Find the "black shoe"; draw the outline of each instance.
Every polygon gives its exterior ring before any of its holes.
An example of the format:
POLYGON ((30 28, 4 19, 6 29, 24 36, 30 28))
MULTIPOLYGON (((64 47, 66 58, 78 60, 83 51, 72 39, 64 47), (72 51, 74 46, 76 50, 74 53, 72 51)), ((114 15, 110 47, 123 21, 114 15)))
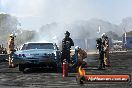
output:
POLYGON ((12 65, 7 66, 10 68, 13 68, 12 65))
POLYGON ((111 67, 111 65, 106 65, 106 67, 111 67))
POLYGON ((19 65, 13 64, 12 63, 12 68, 14 68, 18 66, 19 65))
POLYGON ((100 67, 97 69, 101 70, 104 68, 100 67))

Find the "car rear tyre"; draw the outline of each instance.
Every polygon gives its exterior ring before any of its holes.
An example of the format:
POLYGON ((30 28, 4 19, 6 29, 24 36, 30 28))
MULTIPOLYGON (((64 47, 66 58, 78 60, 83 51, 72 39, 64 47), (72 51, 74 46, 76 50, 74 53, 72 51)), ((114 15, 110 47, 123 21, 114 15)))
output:
POLYGON ((52 70, 56 72, 57 72, 57 65, 55 64, 52 65, 52 70))
POLYGON ((25 66, 21 64, 19 66, 19 71, 24 72, 25 66))

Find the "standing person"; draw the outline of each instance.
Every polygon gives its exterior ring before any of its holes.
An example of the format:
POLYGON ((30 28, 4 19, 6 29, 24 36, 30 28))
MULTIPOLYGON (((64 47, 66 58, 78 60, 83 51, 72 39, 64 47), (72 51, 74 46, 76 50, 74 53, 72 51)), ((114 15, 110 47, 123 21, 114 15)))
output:
POLYGON ((9 68, 15 67, 14 66, 14 64, 12 62, 12 57, 15 51, 14 46, 15 46, 14 43, 14 38, 17 37, 13 34, 12 33, 9 37, 8 45, 8 49, 9 59, 9 68))
POLYGON ((108 35, 102 35, 103 44, 104 48, 104 60, 105 66, 110 67, 109 52, 109 40, 107 36, 108 35))
POLYGON ((70 34, 67 30, 65 33, 65 37, 62 41, 62 54, 61 61, 62 63, 65 58, 67 62, 70 63, 70 50, 71 46, 74 46, 74 42, 73 41, 70 37, 69 38, 70 34))
POLYGON ((2 54, 2 46, 0 44, 0 54, 2 54))
POLYGON ((99 51, 99 65, 98 69, 100 69, 105 68, 104 59, 104 49, 103 45, 102 40, 103 39, 99 38, 95 41, 97 42, 96 46, 99 51))

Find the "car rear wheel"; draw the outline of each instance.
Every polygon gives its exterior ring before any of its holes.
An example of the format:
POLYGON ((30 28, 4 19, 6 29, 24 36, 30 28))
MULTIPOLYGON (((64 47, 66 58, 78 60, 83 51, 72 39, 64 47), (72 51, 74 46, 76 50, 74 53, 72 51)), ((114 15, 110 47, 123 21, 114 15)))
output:
POLYGON ((55 64, 52 64, 52 70, 56 72, 57 70, 57 64, 53 63, 55 64))
POLYGON ((19 71, 24 72, 25 66, 21 64, 19 64, 19 71))

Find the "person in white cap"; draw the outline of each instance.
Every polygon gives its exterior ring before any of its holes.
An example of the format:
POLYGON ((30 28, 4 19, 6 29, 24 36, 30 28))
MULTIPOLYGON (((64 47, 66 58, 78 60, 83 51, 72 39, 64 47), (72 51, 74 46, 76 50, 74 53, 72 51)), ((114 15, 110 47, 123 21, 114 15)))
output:
POLYGON ((77 50, 78 54, 78 67, 82 65, 83 64, 85 64, 86 68, 87 66, 87 62, 84 61, 85 58, 87 58, 87 54, 86 51, 85 51, 79 47, 77 46, 74 48, 77 50))

